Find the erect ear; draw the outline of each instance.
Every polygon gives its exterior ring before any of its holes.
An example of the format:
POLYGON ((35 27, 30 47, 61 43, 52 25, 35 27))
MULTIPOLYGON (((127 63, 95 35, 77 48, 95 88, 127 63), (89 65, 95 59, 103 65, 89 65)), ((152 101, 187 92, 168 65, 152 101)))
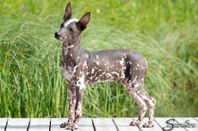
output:
POLYGON ((65 21, 69 20, 71 18, 72 14, 72 12, 71 3, 69 2, 66 7, 65 12, 63 19, 65 21))
POLYGON ((88 13, 85 13, 77 23, 78 28, 82 31, 83 30, 85 29, 90 20, 90 14, 91 16, 90 12, 86 12, 88 13))

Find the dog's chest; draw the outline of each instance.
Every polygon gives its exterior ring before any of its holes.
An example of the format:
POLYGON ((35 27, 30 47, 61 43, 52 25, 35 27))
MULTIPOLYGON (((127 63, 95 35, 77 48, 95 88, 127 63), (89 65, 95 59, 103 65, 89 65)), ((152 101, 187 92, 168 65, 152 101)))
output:
POLYGON ((61 62, 61 66, 62 72, 64 76, 64 78, 68 81, 69 81, 76 76, 75 75, 77 69, 79 65, 75 63, 77 62, 72 59, 68 57, 63 57, 61 62))
POLYGON ((72 80, 77 81, 81 79, 82 82, 82 78, 84 82, 85 78, 84 78, 87 73, 87 68, 88 68, 87 64, 87 60, 84 57, 80 56, 75 57, 77 58, 69 57, 63 57, 61 64, 62 72, 64 76, 64 77, 67 81, 71 81, 72 80))
POLYGON ((74 68, 72 67, 61 65, 62 72, 64 77, 67 81, 69 81, 74 77, 74 73, 72 72, 74 72, 74 68))

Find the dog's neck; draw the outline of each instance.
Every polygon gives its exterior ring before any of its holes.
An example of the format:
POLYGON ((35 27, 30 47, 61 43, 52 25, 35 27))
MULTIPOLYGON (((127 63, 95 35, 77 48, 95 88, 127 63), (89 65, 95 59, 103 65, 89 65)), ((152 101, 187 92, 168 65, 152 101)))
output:
POLYGON ((76 39, 76 40, 72 42, 64 41, 62 47, 62 51, 63 59, 68 59, 69 58, 73 59, 77 59, 77 58, 80 54, 81 51, 80 46, 80 39, 76 39))

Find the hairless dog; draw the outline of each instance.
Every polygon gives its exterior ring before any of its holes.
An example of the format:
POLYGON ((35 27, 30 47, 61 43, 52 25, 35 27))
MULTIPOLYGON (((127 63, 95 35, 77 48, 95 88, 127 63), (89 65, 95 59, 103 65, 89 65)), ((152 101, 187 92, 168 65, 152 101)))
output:
POLYGON ((80 48, 80 35, 82 31, 86 28, 90 20, 90 13, 85 13, 80 19, 80 20, 72 18, 72 10, 71 5, 69 2, 66 7, 65 12, 61 26, 59 31, 55 33, 55 38, 63 42, 62 47, 62 60, 61 62, 62 72, 66 81, 68 85, 69 103, 69 118, 67 122, 60 125, 60 127, 68 129, 74 129, 78 128, 79 119, 82 115, 82 110, 83 96, 85 88, 85 85, 94 83, 98 82, 111 81, 115 81, 121 83, 127 91, 133 96, 134 100, 138 103, 140 107, 139 118, 131 122, 130 125, 134 126, 153 127, 155 104, 155 99, 148 94, 144 87, 144 78, 146 74, 147 70, 147 62, 145 58, 141 55, 132 51, 126 50, 125 49, 107 50, 92 52, 87 51, 80 48), (143 119, 147 110, 148 108, 149 114, 149 120, 143 124, 143 119))

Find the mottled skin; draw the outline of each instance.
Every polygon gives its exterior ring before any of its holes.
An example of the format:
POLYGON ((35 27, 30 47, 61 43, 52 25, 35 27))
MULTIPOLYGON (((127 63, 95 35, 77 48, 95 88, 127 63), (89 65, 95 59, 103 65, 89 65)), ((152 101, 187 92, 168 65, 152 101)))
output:
POLYGON ((133 97, 140 107, 139 118, 136 120, 131 122, 130 125, 134 126, 153 127, 154 116, 155 102, 154 98, 148 95, 144 88, 144 79, 147 69, 147 63, 145 58, 141 55, 137 53, 127 50, 122 49, 93 52, 86 51, 80 48, 80 34, 86 27, 89 22, 90 17, 90 13, 86 13, 80 20, 75 19, 71 19, 72 12, 70 3, 69 2, 66 8, 64 18, 63 16, 64 21, 61 25, 60 31, 55 33, 55 37, 59 40, 63 41, 62 50, 62 59, 61 64, 62 70, 64 77, 67 82, 68 86, 69 104, 69 118, 67 123, 60 124, 62 128, 73 129, 78 128, 78 123, 82 113, 83 96, 85 88, 85 85, 94 83, 98 82, 111 81, 116 81, 121 83, 125 87, 126 91, 130 93, 133 97), (149 108, 149 121, 143 124, 143 119, 147 110, 149 108))

